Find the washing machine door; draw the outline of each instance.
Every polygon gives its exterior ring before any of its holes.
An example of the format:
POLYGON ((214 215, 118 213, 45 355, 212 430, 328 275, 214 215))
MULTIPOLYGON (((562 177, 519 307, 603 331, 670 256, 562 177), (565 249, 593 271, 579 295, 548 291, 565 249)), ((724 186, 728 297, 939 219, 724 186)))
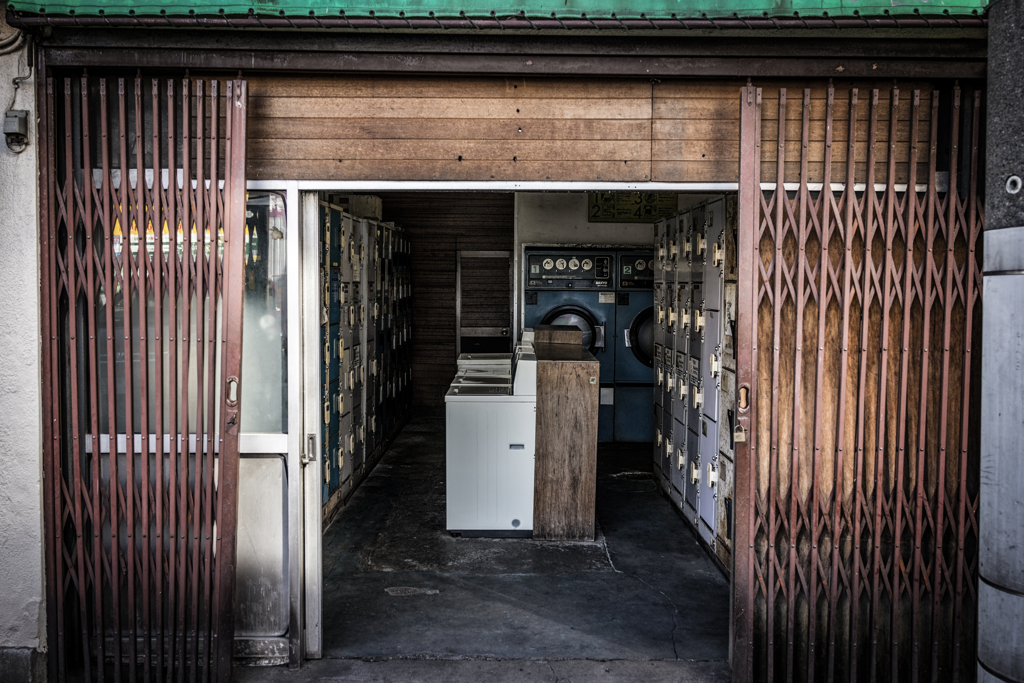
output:
MULTIPOLYGON (((555 308, 548 312, 543 319, 542 324, 549 325, 558 325, 575 326, 582 330, 583 335, 582 346, 592 353, 604 347, 604 328, 598 322, 595 316, 585 308, 577 305, 563 305, 555 308)), ((653 326, 650 334, 653 334, 653 326)))
POLYGON ((636 359, 648 367, 653 367, 654 353, 654 341, 655 327, 652 306, 645 309, 636 315, 630 325, 628 332, 630 342, 629 347, 636 359))

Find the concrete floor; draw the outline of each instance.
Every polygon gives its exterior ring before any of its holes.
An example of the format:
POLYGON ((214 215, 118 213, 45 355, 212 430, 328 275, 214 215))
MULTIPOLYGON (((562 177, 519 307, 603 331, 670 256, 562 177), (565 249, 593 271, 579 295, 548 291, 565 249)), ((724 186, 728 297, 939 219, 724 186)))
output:
POLYGON ((444 417, 419 417, 412 421, 324 535, 323 659, 292 672, 286 669, 239 669, 240 681, 339 680, 350 681, 558 681, 728 681, 728 584, 651 479, 651 445, 606 445, 599 448, 597 511, 600 533, 594 543, 556 543, 517 539, 455 539, 445 532, 444 417))

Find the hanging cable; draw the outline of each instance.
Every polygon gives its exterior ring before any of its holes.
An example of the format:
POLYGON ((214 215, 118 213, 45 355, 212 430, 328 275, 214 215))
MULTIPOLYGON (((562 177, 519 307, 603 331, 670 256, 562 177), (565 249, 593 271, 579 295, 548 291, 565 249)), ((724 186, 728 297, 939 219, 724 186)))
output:
POLYGON ((9 54, 21 49, 25 41, 26 35, 21 29, 12 35, 0 40, 0 56, 9 54))

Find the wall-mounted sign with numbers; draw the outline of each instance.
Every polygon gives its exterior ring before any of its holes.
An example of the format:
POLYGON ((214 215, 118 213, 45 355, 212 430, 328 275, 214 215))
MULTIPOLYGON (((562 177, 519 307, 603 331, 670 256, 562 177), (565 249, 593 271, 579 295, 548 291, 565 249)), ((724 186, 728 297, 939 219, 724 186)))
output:
POLYGON ((635 193, 588 193, 588 218, 590 222, 631 222, 652 223, 661 218, 676 212, 678 208, 677 194, 633 192, 635 193))

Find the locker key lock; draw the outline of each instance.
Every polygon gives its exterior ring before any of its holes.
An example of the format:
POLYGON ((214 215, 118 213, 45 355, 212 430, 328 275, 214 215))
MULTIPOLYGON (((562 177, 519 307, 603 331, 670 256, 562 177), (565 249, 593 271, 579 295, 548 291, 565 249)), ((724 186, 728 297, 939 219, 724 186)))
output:
POLYGON ((696 485, 700 480, 700 470, 698 464, 694 461, 690 461, 690 485, 696 485))
POLYGON ((672 452, 672 445, 670 440, 666 440, 665 445, 665 458, 671 458, 672 452))
POLYGON ((709 363, 710 377, 717 377, 720 370, 720 362, 718 356, 712 352, 709 357, 709 363))
POLYGON ((684 254, 688 259, 690 256, 692 251, 692 247, 691 243, 688 239, 684 244, 684 254))
POLYGON ((676 261, 678 253, 677 246, 677 242, 674 240, 670 242, 670 260, 676 261))
POLYGON ((660 428, 656 430, 657 434, 656 433, 657 439, 657 446, 660 448, 662 444, 662 439, 663 441, 662 434, 660 428))
POLYGON ((694 324, 696 330, 703 330, 705 326, 705 316, 703 311, 696 311, 694 315, 694 324))
POLYGON ((721 247, 718 243, 714 243, 712 251, 712 265, 717 267, 721 264, 723 257, 723 251, 721 247))
POLYGON ((679 400, 684 400, 686 391, 685 390, 686 385, 684 380, 681 376, 677 381, 678 391, 679 400))
POLYGON ((708 487, 715 487, 718 481, 718 475, 717 471, 715 467, 712 463, 707 463, 707 483, 708 487))
POLYGON ((675 323, 676 317, 675 308, 671 306, 668 310, 668 324, 669 328, 673 327, 675 323))
POLYGON ((682 307, 680 315, 680 325, 684 327, 688 327, 690 323, 690 315, 688 307, 682 307))
POLYGON ((697 251, 698 255, 704 253, 707 248, 707 243, 706 238, 703 234, 698 234, 697 241, 697 251))
POLYGON ((682 471, 686 459, 681 449, 677 449, 677 469, 682 471))
POLYGON ((694 409, 698 409, 702 406, 703 402, 703 392, 701 387, 694 386, 692 390, 693 400, 693 405, 694 409))

